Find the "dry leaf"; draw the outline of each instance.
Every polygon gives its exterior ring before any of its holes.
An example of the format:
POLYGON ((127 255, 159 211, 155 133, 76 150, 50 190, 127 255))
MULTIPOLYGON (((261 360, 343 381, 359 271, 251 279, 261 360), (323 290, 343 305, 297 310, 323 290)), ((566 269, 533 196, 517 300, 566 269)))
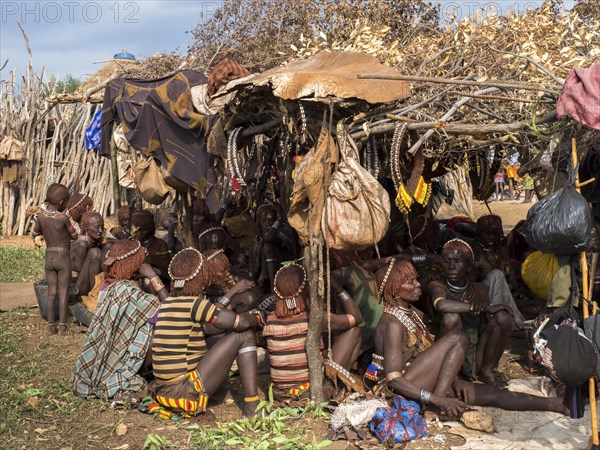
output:
POLYGON ((27 399, 27 403, 31 406, 36 408, 39 403, 39 398, 36 396, 32 397, 30 397, 27 399))

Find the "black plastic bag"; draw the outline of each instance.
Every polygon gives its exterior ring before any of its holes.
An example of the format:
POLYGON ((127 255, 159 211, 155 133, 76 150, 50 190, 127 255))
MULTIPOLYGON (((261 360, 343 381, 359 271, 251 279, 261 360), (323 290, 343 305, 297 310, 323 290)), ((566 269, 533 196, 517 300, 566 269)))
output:
POLYGON ((519 230, 533 247, 545 253, 562 254, 574 254, 584 250, 589 246, 593 221, 590 209, 586 200, 571 184, 542 199, 528 211, 526 224, 519 230))

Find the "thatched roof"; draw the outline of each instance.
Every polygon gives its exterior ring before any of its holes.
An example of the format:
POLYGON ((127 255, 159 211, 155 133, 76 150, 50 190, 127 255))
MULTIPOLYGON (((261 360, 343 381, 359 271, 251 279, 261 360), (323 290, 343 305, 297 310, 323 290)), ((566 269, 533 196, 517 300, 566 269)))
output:
POLYGON ((141 60, 123 59, 112 59, 108 61, 98 70, 87 79, 82 84, 75 92, 67 94, 53 94, 45 99, 51 103, 102 103, 104 93, 104 89, 110 80, 121 77, 131 77, 148 79, 152 79, 164 76, 180 68, 184 61, 184 58, 174 55, 157 54, 141 60))

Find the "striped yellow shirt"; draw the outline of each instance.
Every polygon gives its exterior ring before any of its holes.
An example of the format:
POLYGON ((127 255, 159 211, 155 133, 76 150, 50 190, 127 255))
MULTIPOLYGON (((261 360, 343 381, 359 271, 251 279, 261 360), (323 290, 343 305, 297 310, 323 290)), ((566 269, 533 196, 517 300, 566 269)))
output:
POLYGON ((152 344, 153 358, 153 368, 155 377, 166 380, 182 375, 195 369, 207 350, 204 333, 204 324, 213 322, 218 314, 218 310, 207 298, 187 297, 169 297, 162 304, 157 320, 152 344))

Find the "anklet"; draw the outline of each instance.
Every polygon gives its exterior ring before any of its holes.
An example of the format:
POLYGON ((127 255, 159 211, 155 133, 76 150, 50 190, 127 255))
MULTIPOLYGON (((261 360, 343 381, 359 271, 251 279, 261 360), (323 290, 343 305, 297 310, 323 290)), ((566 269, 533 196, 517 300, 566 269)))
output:
POLYGON ((245 403, 249 403, 257 401, 259 401, 259 396, 257 395, 250 397, 244 397, 244 401, 245 403))

